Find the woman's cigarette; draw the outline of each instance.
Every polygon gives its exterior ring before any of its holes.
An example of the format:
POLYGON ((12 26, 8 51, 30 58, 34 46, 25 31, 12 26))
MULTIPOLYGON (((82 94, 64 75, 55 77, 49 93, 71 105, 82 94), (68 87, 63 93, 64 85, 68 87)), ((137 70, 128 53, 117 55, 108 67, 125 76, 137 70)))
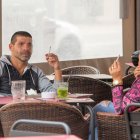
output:
POLYGON ((116 61, 118 61, 120 57, 120 54, 116 59, 116 61))

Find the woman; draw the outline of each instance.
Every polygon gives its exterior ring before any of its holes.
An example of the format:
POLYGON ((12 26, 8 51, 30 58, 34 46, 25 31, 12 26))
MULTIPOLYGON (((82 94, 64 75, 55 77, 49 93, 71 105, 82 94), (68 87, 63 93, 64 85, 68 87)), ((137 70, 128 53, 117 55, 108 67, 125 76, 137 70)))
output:
MULTIPOLYGON (((113 102, 109 101, 103 101, 98 104, 97 105, 93 107, 94 119, 95 123, 95 140, 98 140, 97 131, 97 126, 96 113, 99 112, 113 112, 117 114, 123 114, 125 109, 127 105, 131 103, 140 102, 140 68, 140 62, 139 60, 138 62, 138 66, 135 68, 134 73, 136 79, 135 80, 131 86, 131 87, 126 93, 125 95, 123 92, 123 82, 121 72, 121 66, 119 60, 115 60, 113 64, 109 67, 109 72, 111 76, 112 74, 113 81, 112 94, 112 98, 113 102)), ((132 107, 134 108, 130 108, 130 111, 132 111, 136 108, 132 107)), ((139 56, 138 55, 140 61, 140 55, 139 56)))

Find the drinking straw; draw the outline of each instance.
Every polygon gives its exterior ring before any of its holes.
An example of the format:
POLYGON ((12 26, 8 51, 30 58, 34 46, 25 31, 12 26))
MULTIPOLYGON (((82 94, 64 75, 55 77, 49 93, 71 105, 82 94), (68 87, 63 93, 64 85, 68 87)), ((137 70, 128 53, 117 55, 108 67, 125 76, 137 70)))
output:
POLYGON ((67 80, 68 83, 72 74, 72 71, 71 71, 67 80))

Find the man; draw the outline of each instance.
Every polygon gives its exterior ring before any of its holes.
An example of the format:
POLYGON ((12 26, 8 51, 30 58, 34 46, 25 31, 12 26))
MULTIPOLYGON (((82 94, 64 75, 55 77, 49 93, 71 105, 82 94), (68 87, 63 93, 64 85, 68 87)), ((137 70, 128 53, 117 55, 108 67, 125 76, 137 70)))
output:
POLYGON ((19 32, 15 32, 11 38, 11 41, 9 45, 9 48, 11 52, 11 56, 6 55, 1 57, 0 62, 0 94, 3 95, 10 95, 11 93, 11 81, 18 80, 26 80, 26 90, 33 89, 38 91, 36 92, 51 91, 56 91, 58 83, 57 85, 57 83, 62 80, 62 76, 59 62, 58 57, 54 54, 52 53, 46 54, 46 60, 48 61, 49 65, 53 67, 54 69, 55 77, 54 84, 51 83, 46 77, 46 76, 41 69, 28 63, 28 61, 30 58, 31 57, 33 44, 32 43, 32 36, 28 32, 22 31, 17 31, 19 32))

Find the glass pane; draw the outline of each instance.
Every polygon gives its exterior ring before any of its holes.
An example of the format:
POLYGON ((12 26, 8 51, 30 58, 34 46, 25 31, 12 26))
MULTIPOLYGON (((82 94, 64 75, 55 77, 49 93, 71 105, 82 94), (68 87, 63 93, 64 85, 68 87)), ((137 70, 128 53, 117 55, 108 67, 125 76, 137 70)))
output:
POLYGON ((85 59, 100 58, 111 57, 115 56, 122 55, 122 21, 119 17, 119 0, 3 0, 2 3, 2 37, 3 42, 2 53, 5 54, 9 54, 8 44, 10 40, 11 35, 15 32, 21 30, 25 30, 31 33, 33 37, 34 44, 33 53, 30 62, 45 62, 45 58, 44 55, 49 51, 49 47, 52 47, 51 51, 58 54, 60 60, 74 60, 85 59))

